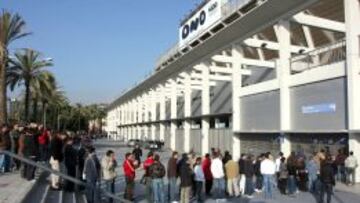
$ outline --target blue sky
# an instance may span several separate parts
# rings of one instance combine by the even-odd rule
[[[120,95],[122,90],[131,86],[153,70],[156,58],[168,48],[177,41],[179,21],[201,0],[0,0],[0,8],[19,13],[27,23],[27,31],[32,31],[32,35],[19,40],[11,46],[11,51],[21,48],[30,47],[42,52],[45,57],[54,58],[55,66],[50,68],[55,73],[62,88],[66,91],[67,95],[73,103],[78,102],[87,103],[110,102]]]

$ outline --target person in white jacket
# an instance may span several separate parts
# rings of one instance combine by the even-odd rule
[[[220,157],[219,153],[215,153],[217,154],[214,154],[214,158],[211,165],[211,171],[213,178],[214,188],[215,194],[215,198],[216,198],[220,199],[224,197],[225,184],[224,179],[224,170],[222,161],[220,158]]]
[[[260,170],[262,175],[263,175],[263,182],[264,192],[265,198],[272,198],[274,182],[273,179],[275,174],[276,168],[275,162],[270,159],[271,154],[270,153],[266,153],[265,155],[265,159],[261,162]]]
[[[115,180],[117,176],[115,169],[117,166],[117,164],[114,152],[111,150],[109,150],[103,158],[101,162],[102,171],[103,175],[103,178],[106,184],[107,190],[110,193],[114,194],[115,190]],[[112,203],[114,199],[110,198],[109,198],[109,202]]]
[[[356,169],[358,166],[357,158],[354,155],[353,151],[350,151],[349,155],[345,161],[345,166],[347,174],[347,176],[346,181],[348,185],[352,184],[353,186],[355,183],[355,173]],[[350,180],[351,177],[351,182]]]

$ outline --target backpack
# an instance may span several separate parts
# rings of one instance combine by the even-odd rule
[[[151,177],[154,178],[162,178],[164,177],[166,173],[165,168],[161,163],[154,163],[151,167]]]

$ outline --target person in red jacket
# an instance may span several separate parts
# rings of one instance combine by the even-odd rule
[[[132,201],[134,200],[133,195],[133,193],[135,185],[135,177],[136,163],[134,159],[134,156],[130,153],[126,153],[125,158],[125,160],[123,164],[123,168],[125,176],[126,181],[126,185],[124,197],[126,199]]]
[[[211,161],[210,154],[207,153],[202,163],[202,168],[204,173],[205,179],[205,189],[206,195],[210,196],[212,194],[210,194],[212,187],[213,183],[213,179],[211,171]]]
[[[143,179],[146,189],[145,188],[146,198],[148,202],[153,202],[152,197],[153,196],[152,189],[152,178],[150,177],[149,170],[150,166],[154,163],[154,155],[152,151],[151,150],[148,154],[147,159],[144,161],[143,166],[145,173]]]
[[[49,137],[48,130],[44,129],[43,125],[42,127],[41,125],[39,128],[40,135],[38,136],[38,140],[40,156],[40,161],[46,162],[47,161],[48,153]]]

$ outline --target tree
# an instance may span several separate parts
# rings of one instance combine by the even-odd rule
[[[25,105],[24,120],[29,122],[29,109],[31,94],[31,86],[37,86],[37,84],[45,86],[52,86],[50,78],[54,78],[51,72],[44,69],[45,68],[53,65],[52,60],[46,59],[42,59],[40,53],[34,50],[30,49],[23,49],[15,52],[15,58],[10,60],[11,64],[7,71],[7,76],[8,80],[7,80],[11,90],[13,91],[16,85],[25,85],[25,98],[24,107]]]
[[[8,53],[9,55],[8,49],[9,45],[14,41],[25,36],[29,35],[31,33],[24,32],[25,25],[25,21],[17,14],[12,14],[4,10],[0,15],[0,125],[7,121],[7,96],[6,92],[7,88],[6,83],[7,82],[6,75],[6,69],[8,62]]]
[[[39,100],[41,103],[42,110],[43,116],[43,121],[45,126],[45,121],[44,117],[46,116],[46,111],[47,105],[49,101],[57,91],[57,87],[55,77],[51,74],[40,74],[37,80],[35,80],[31,83],[31,87],[30,90],[33,103],[33,112],[32,110],[33,115],[32,119],[34,122],[38,122],[38,110]]]

